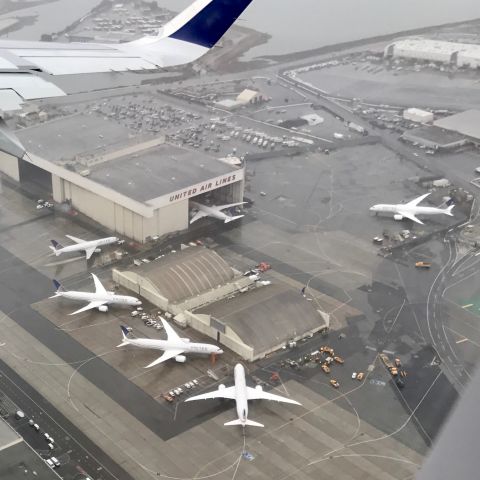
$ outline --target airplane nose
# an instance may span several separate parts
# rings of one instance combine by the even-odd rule
[[[225,352],[221,349],[218,349],[217,352],[217,354],[222,354]]]

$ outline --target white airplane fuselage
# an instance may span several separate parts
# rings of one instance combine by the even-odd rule
[[[100,251],[100,247],[112,244],[120,240],[116,237],[109,237],[101,239],[71,245],[56,249],[54,252],[56,256],[61,255],[59,254],[80,251],[85,251],[91,248],[95,248],[97,252]]]
[[[381,213],[385,213],[402,214],[399,212],[408,212],[416,216],[419,215],[432,215],[445,214],[445,210],[440,208],[432,207],[420,206],[410,207],[405,204],[379,204],[370,208],[371,211]]]
[[[138,347],[149,349],[156,349],[165,351],[170,350],[182,350],[186,353],[209,354],[219,354],[224,352],[218,347],[214,345],[202,343],[192,343],[183,339],[172,341],[174,340],[148,339],[132,339],[128,338],[128,344]]]
[[[223,221],[226,222],[230,221],[232,217],[226,214],[220,210],[212,207],[197,203],[192,201],[191,205],[200,210],[204,212],[209,216]]]
[[[248,416],[248,399],[247,395],[246,382],[245,371],[243,365],[237,364],[234,368],[234,380],[235,392],[236,410],[238,418],[242,424],[243,427],[245,427]]]
[[[141,305],[142,302],[138,299],[132,296],[122,295],[117,295],[111,292],[103,293],[82,292],[70,291],[66,291],[62,292],[57,292],[56,296],[62,297],[70,300],[88,302],[92,302],[101,301],[107,304],[119,304],[132,306],[136,306]]]

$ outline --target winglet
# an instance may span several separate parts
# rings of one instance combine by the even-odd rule
[[[207,48],[212,48],[220,39],[243,12],[250,4],[253,0],[197,0],[165,25],[161,33],[164,36],[198,45]]]

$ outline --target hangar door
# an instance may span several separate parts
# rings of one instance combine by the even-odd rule
[[[19,172],[20,182],[22,186],[35,195],[40,197],[45,196],[52,196],[52,174],[24,160],[19,160]]]

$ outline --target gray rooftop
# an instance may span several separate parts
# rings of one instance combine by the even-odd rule
[[[445,129],[454,131],[476,139],[480,139],[480,110],[476,110],[472,109],[435,121],[434,125]]]
[[[142,141],[152,141],[154,137],[137,137],[134,142],[132,132],[127,128],[96,114],[87,115],[79,114],[61,118],[17,131],[17,135],[28,151],[57,165],[63,165],[67,162],[74,162],[76,157],[83,159],[82,164],[76,163],[76,172],[89,169],[91,173],[88,178],[98,183],[140,202],[151,200],[231,172],[236,169],[231,166],[201,152],[188,150],[168,144],[163,144],[133,153],[127,153],[129,147]],[[111,156],[110,160],[87,164],[88,159],[99,158],[106,154]]]
[[[147,278],[156,288],[159,293],[171,302],[177,303],[189,298],[193,297],[231,281],[235,277],[232,269],[215,251],[202,247],[191,247],[183,251],[168,255],[162,259],[156,260],[148,264],[143,264],[134,271],[140,275]]]
[[[425,140],[436,144],[443,147],[459,142],[465,139],[465,136],[454,131],[446,130],[437,126],[423,126],[411,130],[407,130],[403,135],[404,138],[412,140]]]
[[[227,299],[199,309],[196,313],[209,314],[232,328],[242,341],[254,349],[255,356],[274,348],[292,338],[320,328],[324,326],[322,318],[312,305],[299,292],[284,284],[273,284],[268,286],[259,288],[231,299]]]
[[[163,144],[133,155],[127,156],[99,164],[91,168],[90,179],[138,201],[144,202],[208,180],[233,171],[233,167],[198,152],[194,152],[167,144]]]

